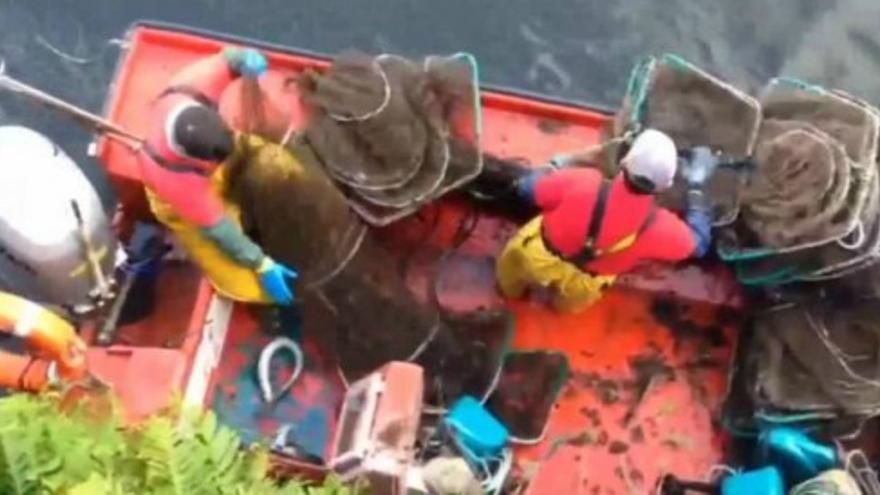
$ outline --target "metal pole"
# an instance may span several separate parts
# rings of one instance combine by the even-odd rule
[[[132,144],[141,145],[145,139],[131,133],[118,125],[106,119],[45,92],[11,77],[5,73],[5,62],[0,58],[0,88],[16,93],[65,114],[102,133],[106,133],[110,137],[124,138]]]

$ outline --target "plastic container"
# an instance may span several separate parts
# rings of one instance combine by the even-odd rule
[[[786,495],[784,482],[779,470],[774,467],[766,467],[761,469],[737,474],[727,477],[722,481],[721,490],[721,495]]]
[[[445,425],[454,436],[460,445],[466,449],[468,454],[481,459],[494,458],[500,455],[509,439],[509,433],[506,427],[497,419],[476,399],[470,396],[465,396],[457,401],[448,412],[444,420]]]

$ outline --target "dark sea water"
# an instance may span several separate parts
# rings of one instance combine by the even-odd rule
[[[755,91],[769,78],[782,73],[845,89],[876,103],[880,101],[880,0],[297,0],[0,0],[0,57],[6,60],[8,73],[92,110],[99,112],[119,50],[116,40],[123,37],[129,25],[139,19],[153,19],[190,25],[328,53],[350,48],[415,55],[465,50],[475,53],[482,64],[483,81],[606,106],[616,106],[632,63],[643,54],[673,51],[747,90]],[[50,136],[83,164],[90,176],[102,180],[83,152],[90,135],[69,122],[7,94],[0,94],[0,123],[26,124]]]

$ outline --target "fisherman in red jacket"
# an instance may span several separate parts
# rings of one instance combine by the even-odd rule
[[[286,305],[293,301],[293,294],[287,282],[297,277],[296,272],[271,259],[250,239],[244,234],[235,216],[223,202],[215,181],[219,165],[232,155],[235,147],[234,133],[218,112],[217,105],[223,91],[238,77],[257,78],[267,70],[267,61],[261,53],[253,49],[227,48],[221,53],[199,61],[179,71],[154,103],[151,116],[151,127],[140,156],[140,167],[151,208],[156,216],[173,231],[192,257],[220,292],[234,299],[250,302],[272,302]]]
[[[497,261],[496,274],[501,292],[507,297],[521,297],[531,284],[553,288],[556,292],[555,305],[558,310],[569,312],[578,311],[598,300],[606,288],[613,284],[617,276],[632,269],[644,260],[678,261],[691,257],[701,257],[708,251],[711,241],[711,223],[708,205],[703,196],[702,187],[717,166],[719,160],[706,148],[696,148],[691,164],[685,172],[688,183],[688,209],[684,220],[655,204],[655,194],[669,188],[675,177],[678,157],[675,143],[661,131],[647,129],[639,135],[622,161],[621,172],[610,181],[604,179],[597,169],[572,167],[560,170],[544,167],[533,171],[517,184],[519,194],[539,207],[543,213],[525,225],[507,245]]]

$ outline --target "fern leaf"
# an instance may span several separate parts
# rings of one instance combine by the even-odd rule
[[[21,435],[14,424],[0,428],[0,493],[7,495],[36,495],[40,486],[34,473],[35,469],[33,461],[27,454],[31,450],[28,444],[30,440],[26,435]]]
[[[121,487],[112,481],[103,477],[96,473],[93,473],[87,480],[72,487],[66,493],[66,495],[123,495]]]
[[[161,417],[150,420],[144,430],[140,454],[146,465],[146,480],[149,487],[156,487],[156,493],[168,493],[174,495],[198,495],[210,493],[203,454],[194,443],[181,435],[170,419]]]

